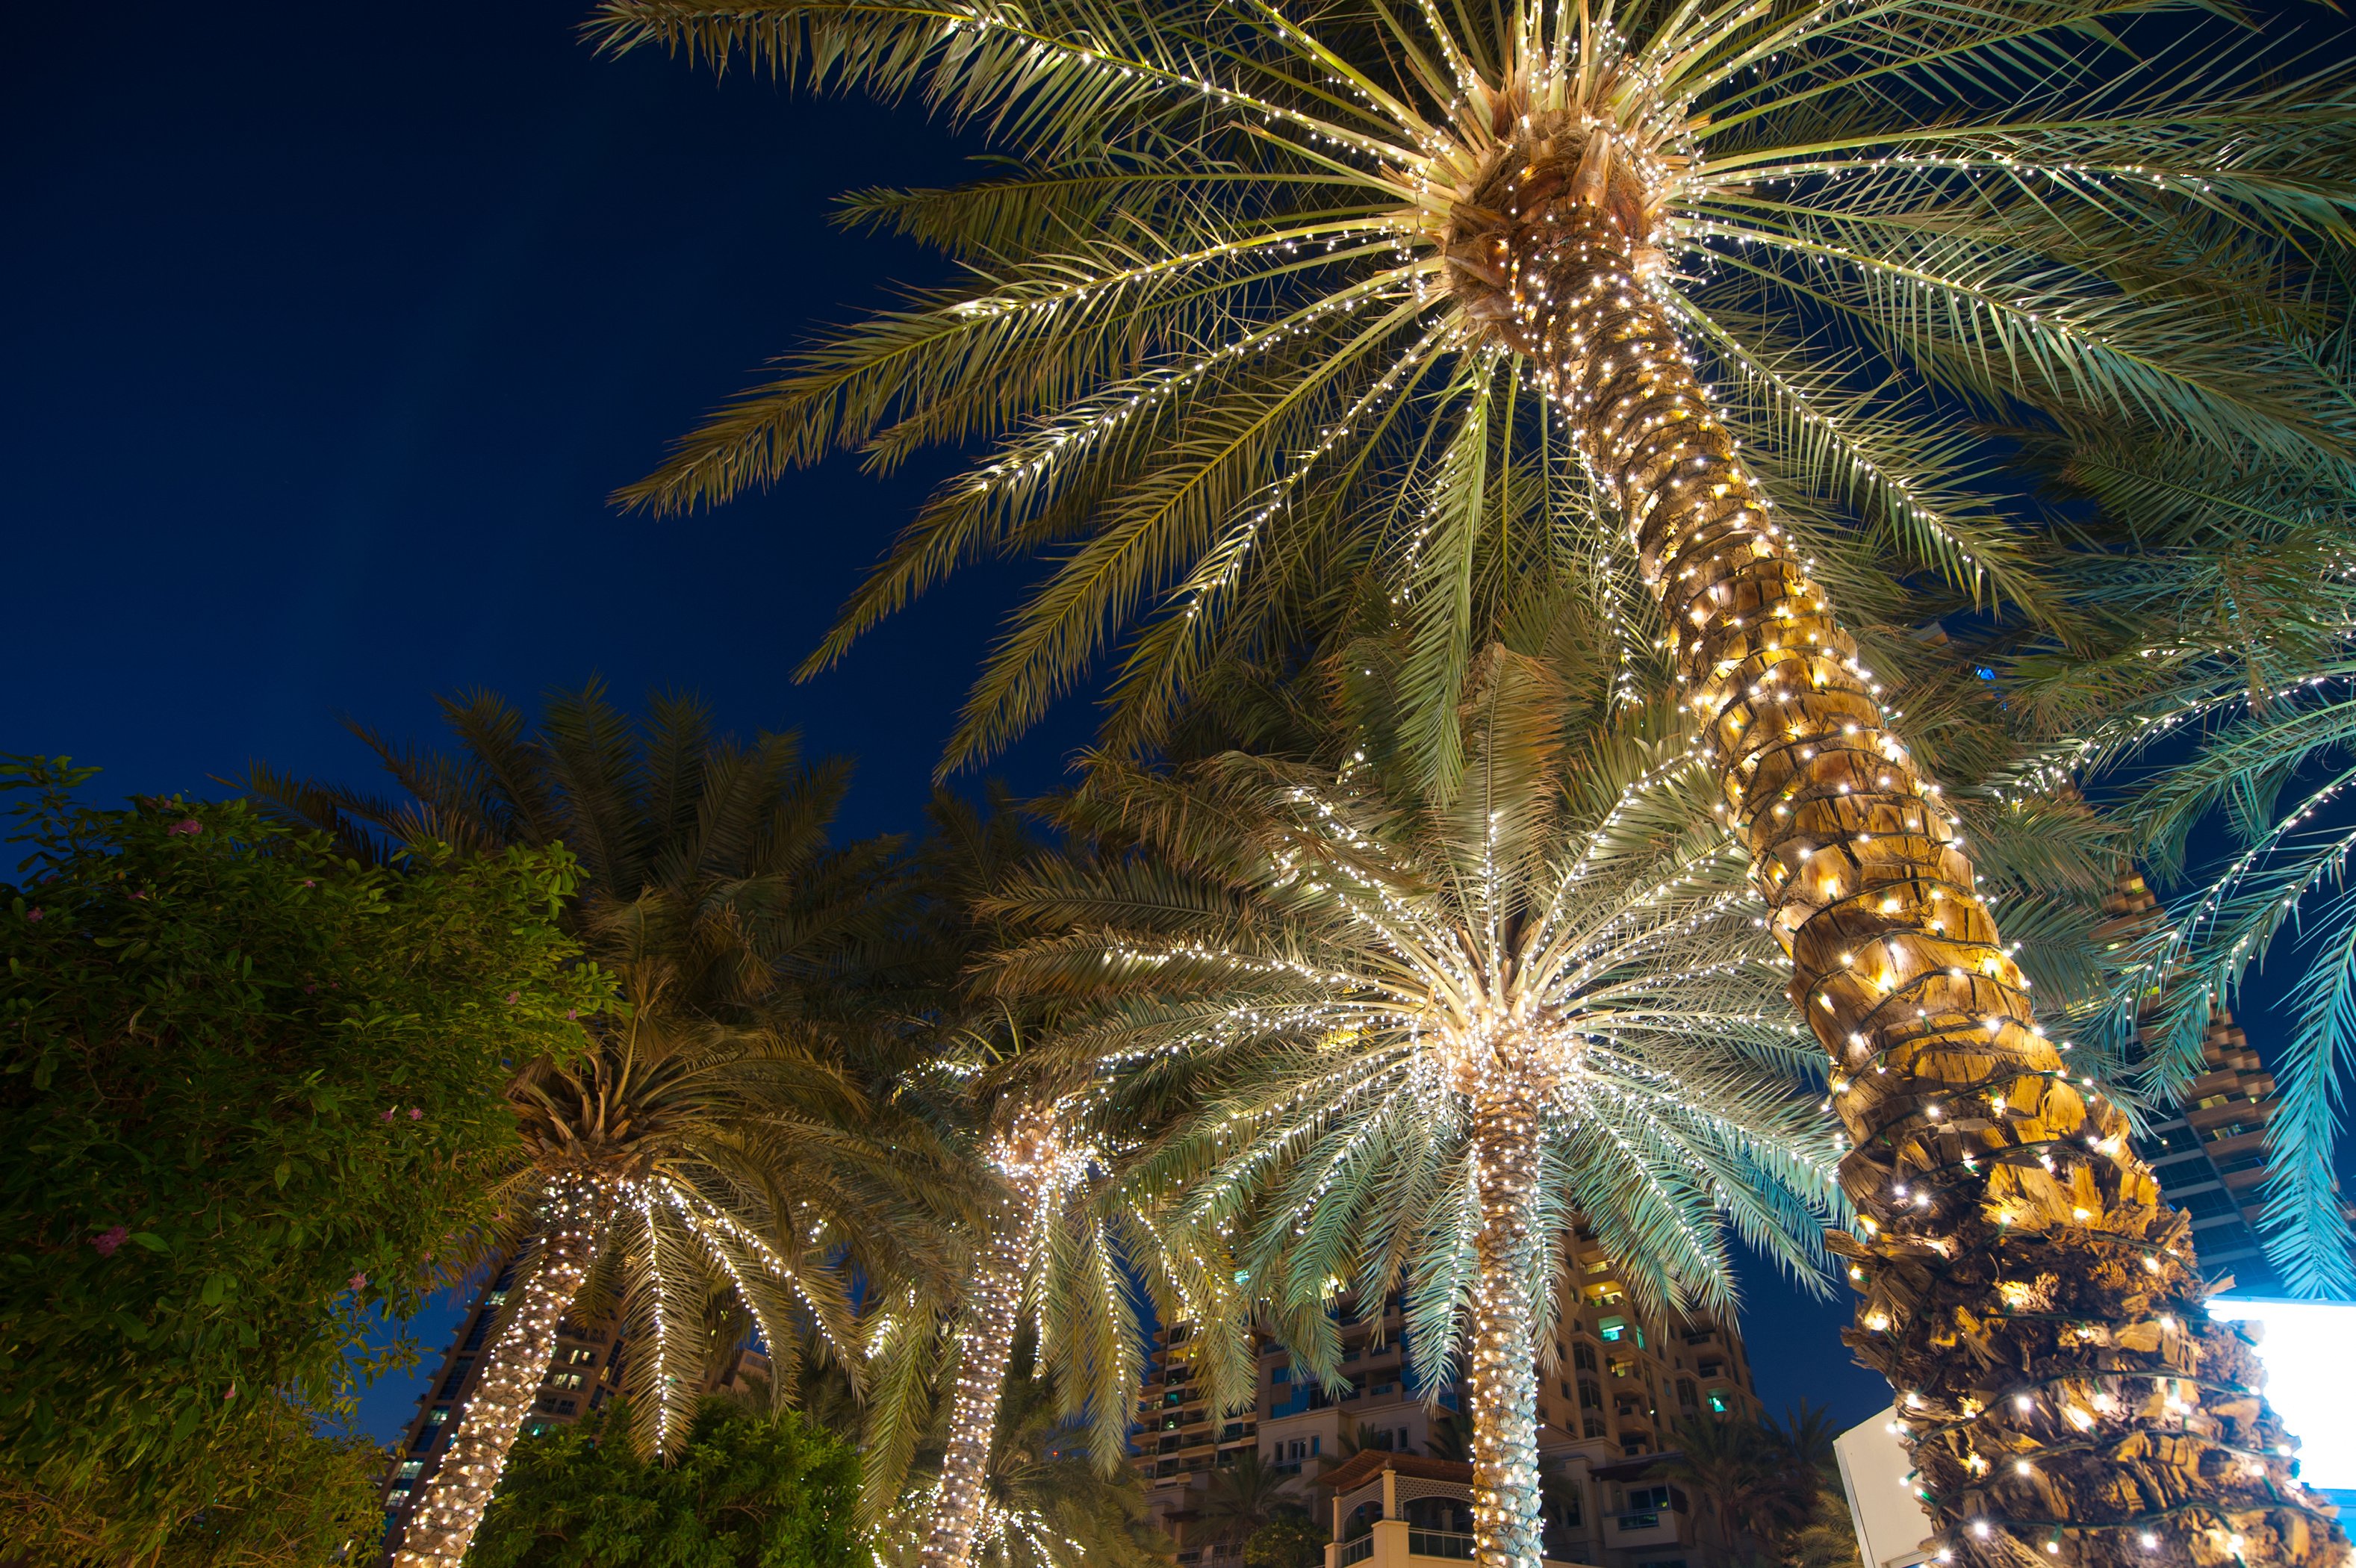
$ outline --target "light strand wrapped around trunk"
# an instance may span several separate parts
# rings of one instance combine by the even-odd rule
[[[551,1183],[534,1265],[523,1277],[498,1324],[486,1369],[467,1400],[439,1466],[422,1491],[393,1561],[396,1568],[456,1568],[466,1555],[505,1464],[543,1381],[557,1346],[559,1325],[584,1279],[612,1211],[614,1193],[586,1179],[568,1178]]]
[[[1537,1202],[1541,1101],[1535,1085],[1494,1075],[1503,1081],[1475,1094],[1472,1109],[1474,1188],[1482,1212],[1476,1239],[1467,1382],[1472,1426],[1475,1556],[1482,1568],[1537,1568],[1541,1559],[1537,1433],[1537,1378],[1533,1285],[1539,1239]]]
[[[1878,684],[1712,411],[1659,296],[1642,275],[1655,257],[1608,201],[1605,149],[1565,193],[1509,218],[1506,341],[1539,369],[1600,484],[1622,512],[1669,624],[1681,699],[1699,723],[1729,827],[1745,845],[1775,933],[1794,960],[1791,997],[1831,1055],[1833,1100],[1854,1144],[1841,1170],[1862,1234],[1833,1238],[1863,1299],[1851,1346],[1891,1380],[1922,1496],[1938,1521],[1937,1559],[1982,1564],[2340,1563],[2348,1545],[2323,1502],[2297,1483],[2286,1435],[2262,1398],[2249,1346],[2207,1317],[2186,1219],[2165,1206],[2119,1110],[2091,1093],[2034,1019],[2027,982],[2001,943],[1954,817],[1889,724]]]

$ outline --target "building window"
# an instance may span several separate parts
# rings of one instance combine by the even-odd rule
[[[1321,1453],[1322,1444],[1322,1437],[1313,1435],[1309,1440],[1309,1456],[1315,1456]]]
[[[1582,1342],[1575,1345],[1573,1356],[1576,1370],[1590,1371],[1598,1370],[1596,1353],[1592,1346]]]
[[[1291,1381],[1291,1370],[1289,1364],[1279,1366],[1272,1370],[1270,1376],[1272,1383],[1278,1385],[1289,1384]]]
[[[439,1397],[444,1400],[454,1400],[463,1387],[474,1363],[472,1357],[462,1356],[455,1360],[449,1375],[443,1384]]]
[[[404,1481],[415,1479],[422,1471],[422,1460],[412,1459],[402,1462],[398,1467],[396,1473],[396,1478]]]
[[[404,1485],[393,1488],[388,1496],[386,1506],[390,1509],[401,1509],[407,1507],[410,1498],[410,1488]]]
[[[1709,1407],[1713,1413],[1721,1414],[1729,1413],[1731,1408],[1731,1399],[1728,1391],[1720,1388],[1714,1388],[1708,1391],[1708,1396]]]
[[[1679,1378],[1676,1386],[1680,1405],[1689,1408],[1694,1407],[1697,1403],[1696,1386],[1691,1379]]]
[[[1606,1424],[1599,1415],[1590,1414],[1583,1417],[1583,1434],[1586,1438],[1602,1438],[1608,1435]]]

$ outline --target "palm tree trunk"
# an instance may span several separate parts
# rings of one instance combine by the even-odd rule
[[[1537,1441],[1537,1377],[1533,1279],[1537,1272],[1539,1101],[1534,1087],[1519,1078],[1476,1090],[1472,1110],[1473,1176],[1482,1222],[1476,1239],[1467,1395],[1471,1405],[1475,1559],[1482,1568],[1537,1568],[1541,1553]]]
[[[981,1517],[991,1446],[1035,1229],[1032,1206],[1018,1201],[994,1230],[980,1259],[960,1313],[958,1379],[952,1401],[948,1441],[930,1528],[921,1556],[925,1568],[966,1568]]]
[[[2206,1317],[2186,1219],[2166,1207],[2117,1108],[2086,1093],[2033,1019],[2026,983],[2003,947],[1952,816],[1889,723],[1873,675],[1737,456],[1615,215],[1573,195],[1544,206],[1516,230],[1514,315],[1502,327],[1569,416],[1583,458],[1622,511],[1668,622],[1683,700],[1700,722],[1729,827],[1745,842],[1773,931],[1794,962],[1790,996],[1831,1055],[1835,1103],[1853,1144],[1839,1178],[1859,1211],[1858,1235],[1834,1238],[1864,1299],[1849,1344],[1891,1381],[1922,1491],[1948,1550],[1972,1563],[2339,1563],[2346,1539],[2293,1479],[2280,1422],[2254,1392],[2260,1372],[2246,1344]]]
[[[488,1365],[466,1403],[439,1466],[422,1491],[393,1563],[397,1568],[455,1568],[465,1556],[556,1349],[560,1319],[580,1289],[612,1212],[614,1194],[605,1184],[570,1179],[551,1185],[536,1265],[519,1285],[520,1295],[508,1308],[490,1351]]]

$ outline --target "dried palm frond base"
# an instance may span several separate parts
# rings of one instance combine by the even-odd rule
[[[2265,1375],[2248,1340],[2207,1316],[2186,1217],[2158,1205],[2155,1195],[2097,1193],[2091,1162],[2059,1179],[2034,1163],[1986,1165],[1984,1200],[1961,1223],[1927,1228],[1888,1201],[1863,1207],[1889,1218],[1827,1238],[1866,1299],[1846,1341],[1898,1392],[1898,1428],[1916,1464],[1912,1483],[1928,1507],[1958,1524],[1927,1545],[1937,1562],[1984,1565],[2339,1564],[2350,1549],[2330,1506],[2294,1478],[2295,1444],[2259,1392]],[[1889,1193],[1888,1173],[1869,1152],[1846,1175]]]

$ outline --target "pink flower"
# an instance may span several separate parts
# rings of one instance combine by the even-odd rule
[[[413,1121],[422,1119],[423,1114],[421,1108],[412,1107],[409,1112],[409,1118]]]
[[[349,1287],[354,1293],[364,1289],[368,1282],[366,1273],[355,1273],[348,1281]]]
[[[577,1019],[580,1015],[577,1008],[567,1009],[566,1016],[568,1019]]]
[[[302,885],[306,888],[316,888],[317,884],[316,880],[308,879],[303,879]]]
[[[233,1400],[237,1395],[237,1387],[233,1382],[227,1390],[223,1396],[225,1401]]]
[[[41,907],[37,906],[27,910],[26,917],[28,922],[37,923],[43,919],[45,912]]]
[[[506,1002],[511,1006],[517,1004],[520,998],[519,991],[510,991],[506,997]]]
[[[381,1113],[380,1120],[389,1124],[395,1120],[396,1111],[395,1107],[388,1107]]]
[[[102,1257],[111,1257],[127,1239],[128,1233],[124,1226],[117,1224],[93,1237],[91,1243],[94,1250]]]
[[[318,988],[316,983],[307,983],[304,988],[305,994],[316,994]]]
[[[188,816],[174,824],[167,830],[167,834],[173,836],[187,835],[192,836],[202,831],[202,824],[197,819]]]

